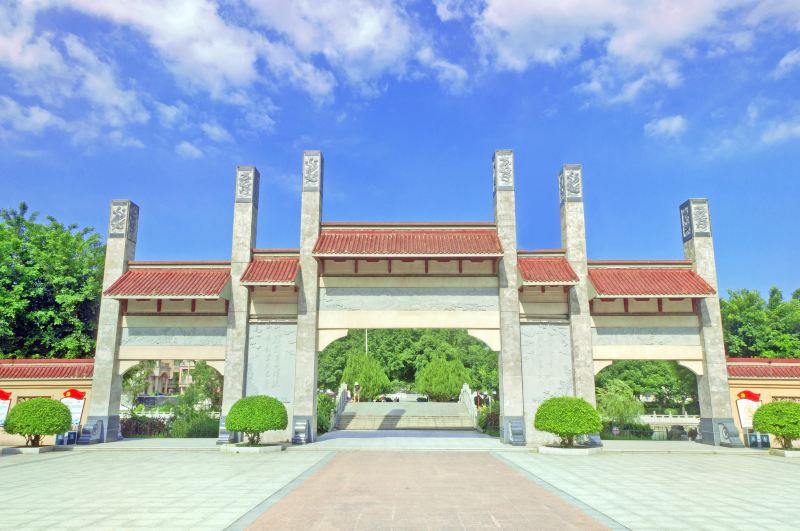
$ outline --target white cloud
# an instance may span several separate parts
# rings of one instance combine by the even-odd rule
[[[18,132],[37,134],[41,133],[48,129],[67,129],[67,124],[63,119],[40,107],[36,106],[30,106],[28,107],[21,105],[9,97],[0,95],[0,123],[5,128],[14,130]]]
[[[200,128],[210,140],[217,142],[229,142],[233,141],[233,138],[227,130],[218,124],[208,122],[200,124]]]
[[[160,102],[155,102],[154,105],[158,115],[159,121],[164,127],[171,128],[185,121],[188,108],[184,102],[178,102],[174,105],[165,104]]]
[[[108,134],[107,137],[114,143],[118,145],[123,147],[127,147],[144,148],[144,144],[139,139],[125,135],[122,131],[116,130]]]
[[[796,48],[788,52],[781,58],[773,72],[773,76],[777,79],[782,78],[800,66],[800,48]]]
[[[181,141],[175,148],[175,153],[184,158],[191,159],[195,159],[203,157],[203,152],[193,144],[187,141]]]
[[[687,126],[687,122],[683,116],[679,115],[674,115],[650,121],[644,127],[645,134],[652,137],[675,138],[683,134],[686,130]]]
[[[468,77],[467,71],[459,65],[450,62],[436,56],[431,48],[426,47],[419,50],[417,54],[417,58],[421,64],[425,65],[435,72],[436,77],[440,84],[452,93],[459,93],[463,91]]]
[[[766,144],[774,144],[787,141],[796,138],[800,138],[800,116],[793,119],[774,122],[768,125],[761,135],[761,141]]]
[[[444,22],[462,19],[469,15],[473,16],[478,13],[479,5],[478,0],[432,0],[435,7],[438,18]]]

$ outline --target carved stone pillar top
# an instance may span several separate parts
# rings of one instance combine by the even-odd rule
[[[582,180],[582,166],[579,164],[567,164],[563,166],[559,176],[559,184],[560,200],[561,204],[568,202],[578,202],[583,201]]]
[[[514,170],[514,154],[512,150],[496,150],[493,159],[493,164],[494,186],[495,190],[514,190],[514,183],[515,179]]]
[[[704,198],[694,198],[686,201],[680,207],[680,216],[683,241],[686,242],[695,237],[711,237],[711,232],[710,217],[708,204],[708,200]]]
[[[315,150],[309,150],[303,152],[302,179],[302,191],[316,191],[321,189],[322,183],[321,183],[323,172],[323,157],[321,151]]]
[[[237,166],[236,171],[236,179],[235,202],[240,203],[258,203],[258,195],[260,175],[256,167],[252,166]]]
[[[138,227],[139,208],[136,204],[129,200],[112,200],[110,210],[109,228],[108,230],[109,238],[125,238],[135,243],[137,239]]]

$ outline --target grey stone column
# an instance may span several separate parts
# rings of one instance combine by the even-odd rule
[[[493,159],[494,206],[497,231],[504,253],[498,268],[499,292],[500,332],[501,351],[499,355],[499,379],[501,402],[501,438],[504,443],[525,444],[525,432],[533,427],[524,426],[523,410],[524,406],[522,379],[522,366],[519,311],[519,287],[517,261],[514,154],[512,150],[496,150]]]
[[[294,443],[302,444],[313,441],[316,435],[316,389],[317,367],[318,311],[318,264],[312,255],[314,246],[319,236],[322,210],[322,192],[324,168],[324,161],[321,151],[304,151],[302,165],[302,185],[300,241],[298,287],[298,312],[292,430]]]
[[[699,313],[701,340],[703,351],[703,375],[697,377],[698,393],[700,404],[701,418],[699,427],[703,443],[739,447],[743,446],[736,426],[733,420],[728,381],[719,298],[716,296],[699,299],[697,306]],[[693,262],[694,271],[716,290],[718,290],[716,267],[708,203],[708,199],[690,199],[680,206],[680,217],[685,257]]]
[[[566,257],[579,279],[579,283],[571,288],[569,294],[569,317],[570,321],[574,387],[575,395],[583,398],[592,404],[596,404],[595,391],[590,310],[588,296],[588,275],[584,210],[582,186],[582,165],[564,165],[559,175],[561,231],[562,245],[566,252]]]
[[[224,427],[225,417],[234,403],[245,395],[245,386],[247,358],[249,298],[249,292],[246,286],[242,286],[240,280],[251,259],[256,240],[260,174],[254,166],[237,166],[236,170],[231,262],[231,297],[228,307],[228,317],[225,352],[225,363],[222,408],[220,419],[219,443],[234,441],[235,435],[227,432]]]
[[[118,365],[118,350],[121,333],[120,301],[103,296],[100,305],[90,408],[86,424],[80,438],[80,443],[94,443],[118,440],[120,431],[120,403],[122,388],[122,381]],[[138,228],[139,207],[130,200],[113,200],[111,203],[102,290],[106,290],[127,271],[129,261],[134,259]]]

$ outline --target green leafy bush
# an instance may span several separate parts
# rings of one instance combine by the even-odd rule
[[[608,382],[604,388],[597,388],[597,396],[598,410],[604,418],[617,424],[632,423],[637,423],[644,411],[644,406],[634,395],[632,388],[624,381],[616,379]]]
[[[572,447],[576,436],[600,432],[602,425],[600,416],[596,409],[581,397],[551,397],[542,403],[537,410],[534,422],[535,429],[555,434],[561,439],[561,446]]]
[[[251,445],[257,445],[260,440],[261,433],[266,431],[283,430],[288,426],[288,418],[285,406],[280,400],[269,396],[257,395],[239,399],[232,407],[225,419],[225,426],[228,431],[237,432],[243,432]]]
[[[381,394],[389,391],[390,387],[390,383],[386,374],[381,367],[380,363],[372,356],[372,354],[360,349],[355,348],[348,351],[346,365],[342,375],[341,383],[346,383],[351,392],[356,381],[361,386],[360,397],[362,401],[370,401]]]
[[[478,424],[485,433],[492,435],[499,434],[499,415],[500,411],[499,405],[499,401],[495,400],[490,405],[485,405],[481,406],[478,412]]]
[[[59,434],[68,431],[71,427],[71,414],[69,408],[60,402],[49,398],[33,398],[17,404],[11,409],[6,418],[4,429],[7,433],[25,436],[27,446],[39,447],[42,436]]]
[[[336,406],[333,398],[326,394],[317,394],[317,433],[325,433],[331,430],[331,414]]]
[[[123,437],[165,437],[169,434],[169,429],[166,421],[162,418],[153,418],[135,414],[133,411],[130,417],[123,418],[121,421],[121,429]]]
[[[603,439],[643,440],[651,440],[654,432],[653,428],[649,425],[644,423],[634,422],[619,423],[614,421],[603,421],[603,429],[600,434]],[[619,434],[613,435],[613,427],[619,428]]]
[[[203,412],[198,412],[197,414],[182,418],[177,418],[171,423],[169,431],[171,437],[180,438],[210,438],[218,436],[219,428],[219,420]]]
[[[770,433],[776,437],[784,449],[792,449],[792,441],[795,439],[800,439],[800,403],[789,401],[775,401],[760,406],[753,416],[753,427],[756,431]]]
[[[460,360],[447,361],[443,356],[435,356],[430,362],[416,373],[416,388],[419,393],[428,395],[429,399],[435,401],[450,401],[457,398],[464,383],[469,383],[470,379],[469,373]]]

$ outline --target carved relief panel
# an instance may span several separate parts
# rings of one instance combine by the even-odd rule
[[[582,201],[582,167],[579,165],[565,165],[559,177],[559,186],[560,200],[562,204],[569,201]]]
[[[683,240],[685,242],[691,239],[695,236],[711,236],[710,218],[707,199],[692,199],[681,205],[680,210],[681,228]]]
[[[257,202],[258,180],[258,173],[255,167],[251,166],[238,166],[236,174],[236,181],[235,202]]]
[[[139,207],[130,201],[126,200],[113,200],[111,204],[108,233],[110,238],[128,238],[131,242],[136,242],[138,227]]]
[[[304,151],[302,174],[303,186],[303,190],[317,190],[320,188],[320,184],[322,173],[322,154],[318,151]]]
[[[496,190],[514,190],[514,156],[512,151],[508,150],[495,151],[493,172],[494,176],[494,185]]]

